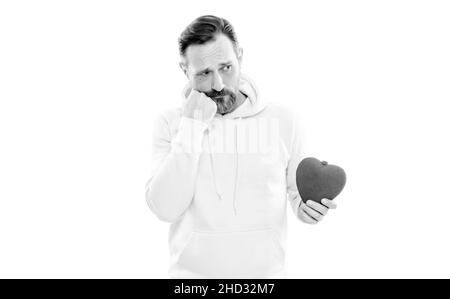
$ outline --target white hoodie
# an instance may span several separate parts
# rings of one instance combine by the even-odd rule
[[[286,203],[288,199],[296,217],[300,199],[296,184],[296,169],[302,158],[299,131],[295,115],[286,108],[263,101],[252,81],[246,75],[241,75],[240,91],[248,97],[234,112],[223,115],[217,114],[210,123],[183,117],[181,108],[166,110],[157,117],[154,128],[152,143],[152,168],[150,180],[146,183],[146,200],[150,208],[161,220],[170,222],[169,245],[171,261],[169,272],[170,278],[285,278]],[[188,85],[183,92],[186,101]]]

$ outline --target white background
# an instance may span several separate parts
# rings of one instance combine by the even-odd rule
[[[445,1],[165,1],[1,1],[0,9],[0,278],[167,278],[168,260],[168,224],[158,220],[145,204],[144,187],[150,168],[150,137],[154,116],[161,110],[179,105],[181,90],[186,80],[178,66],[177,38],[186,25],[200,15],[213,14],[226,18],[233,24],[244,52],[243,72],[253,78],[263,96],[296,110],[303,125],[307,152],[311,155],[342,166],[348,174],[347,186],[336,201],[339,207],[316,226],[309,226],[296,220],[291,210],[287,210],[289,218],[287,264],[290,278],[332,278],[355,277],[395,278],[450,277],[449,163],[450,39],[450,5]]]

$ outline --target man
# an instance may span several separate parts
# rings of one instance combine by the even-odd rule
[[[322,200],[323,205],[312,201],[302,202],[296,186],[296,169],[302,157],[296,117],[287,109],[267,102],[259,95],[253,82],[241,72],[243,51],[239,46],[233,27],[224,19],[208,15],[197,18],[183,31],[179,39],[180,66],[189,80],[183,92],[184,98],[182,108],[165,111],[156,119],[152,144],[152,171],[150,180],[146,183],[146,200],[150,208],[160,219],[171,223],[169,240],[171,259],[169,274],[171,278],[285,278],[286,203],[288,199],[296,216],[305,223],[314,224],[323,219],[328,210],[337,207],[331,200]]]

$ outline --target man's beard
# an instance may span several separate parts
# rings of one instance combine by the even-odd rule
[[[237,96],[234,92],[223,89],[220,91],[216,91],[214,90],[208,93],[205,94],[210,98],[216,103],[217,107],[217,111],[218,113],[223,115],[232,111],[237,100]]]

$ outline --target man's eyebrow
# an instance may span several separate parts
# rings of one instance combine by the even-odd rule
[[[196,72],[196,75],[200,74],[206,71],[210,71],[210,68],[206,68],[200,71]],[[228,62],[223,62],[219,64],[220,66],[232,64],[232,61],[226,61]]]

